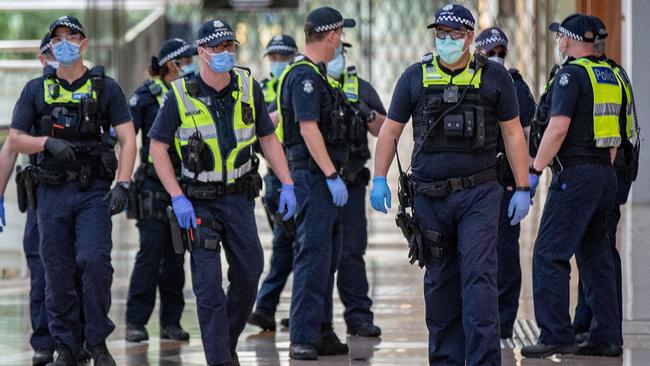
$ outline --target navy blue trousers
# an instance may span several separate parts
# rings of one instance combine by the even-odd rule
[[[183,289],[185,281],[184,262],[184,256],[176,254],[173,249],[169,222],[150,217],[138,221],[138,227],[140,235],[140,249],[137,254],[132,274],[127,298],[126,323],[141,326],[147,324],[155,306],[156,300],[156,289],[160,292],[160,327],[179,326],[181,317],[185,304],[183,294]],[[147,177],[142,184],[140,193],[153,192],[165,192],[164,188],[160,182]],[[165,207],[172,203],[155,202],[154,208],[164,213]]]
[[[111,303],[111,289],[113,270],[111,263],[111,231],[112,225],[107,202],[102,199],[111,186],[109,181],[92,179],[87,191],[80,191],[76,181],[57,186],[40,184],[38,188],[38,227],[41,234],[40,241],[40,252],[45,272],[46,286],[46,304],[48,315],[50,332],[56,343],[65,345],[75,354],[80,351],[82,340],[80,336],[84,328],[86,343],[91,346],[103,343],[115,327],[108,315]],[[75,278],[77,270],[80,275],[83,295],[83,301],[78,297]],[[81,307],[85,317],[85,329],[81,319]]]
[[[415,217],[423,230],[433,230],[441,233],[445,252],[442,259],[427,260],[424,278],[424,292],[426,307],[426,321],[429,332],[429,365],[475,366],[500,365],[500,356],[497,276],[497,239],[499,207],[503,190],[495,180],[473,188],[453,193],[443,198],[432,198],[416,193],[414,203]]]
[[[207,240],[219,240],[224,250],[228,266],[227,276],[229,283],[226,294],[222,286],[221,251],[195,247],[191,254],[192,284],[197,303],[197,311],[204,351],[208,365],[212,366],[230,362],[239,336],[243,330],[254,305],[259,279],[263,269],[263,252],[257,233],[254,211],[255,202],[242,193],[218,198],[214,200],[192,200],[197,217],[206,222],[217,219],[223,226],[224,231],[219,233],[205,226],[200,226],[196,234],[199,241]]]
[[[619,317],[616,299],[615,273],[610,240],[608,236],[607,216],[615,202],[616,174],[611,166],[591,164],[585,164],[567,168],[562,173],[554,175],[544,209],[534,250],[533,263],[533,279],[534,301],[536,319],[541,331],[539,342],[548,345],[567,345],[575,343],[574,334],[569,313],[569,281],[571,268],[569,261],[574,254],[582,277],[586,300],[593,312],[594,320],[591,325],[589,341],[601,344],[618,343],[619,333],[616,324]]]
[[[294,273],[290,319],[290,339],[293,344],[315,344],[319,341],[322,322],[332,321],[332,297],[335,273],[339,263],[341,251],[341,209],[335,206],[327,186],[325,177],[321,174],[312,172],[308,169],[295,169],[292,173],[297,201],[297,212],[295,218],[297,230],[297,240],[294,250]]]
[[[270,269],[260,288],[257,298],[256,305],[256,310],[261,312],[270,316],[274,316],[280,299],[281,293],[285,286],[293,267],[293,247],[295,240],[295,235],[287,231],[284,226],[276,224],[273,230],[272,253],[270,261]],[[277,177],[273,174],[268,174],[264,177],[265,187],[265,192],[264,199],[270,210],[275,213],[278,209],[279,195],[281,188],[281,183]]]
[[[47,312],[45,304],[45,274],[39,251],[39,243],[40,237],[38,228],[37,211],[29,208],[26,214],[26,220],[23,241],[23,246],[28,268],[30,272],[30,315],[32,330],[32,334],[30,338],[30,343],[34,351],[53,351],[55,347],[55,343],[49,333]]]
[[[369,288],[364,257],[367,245],[366,195],[366,181],[359,180],[347,187],[349,196],[347,204],[341,209],[341,221],[343,225],[342,233],[343,237],[342,249],[337,278],[337,286],[341,300],[345,307],[344,318],[348,329],[354,328],[366,323],[373,323],[373,314],[370,309],[373,303],[368,295]]]
[[[625,175],[621,172],[617,172],[617,184],[616,203],[609,212],[608,218],[609,234],[609,238],[614,262],[616,279],[617,301],[619,312],[618,324],[620,337],[619,344],[623,344],[622,333],[622,272],[620,255],[616,247],[616,237],[618,225],[621,217],[621,210],[620,206],[626,203],[631,188],[631,184],[625,180]],[[574,318],[574,329],[578,331],[588,331],[590,328],[593,314],[586,300],[581,279],[579,285],[579,296]]]
[[[504,192],[500,208],[498,232],[497,247],[498,269],[499,313],[501,337],[510,337],[512,333],[518,310],[522,278],[519,247],[520,223],[514,226],[510,224],[511,219],[508,215],[508,207],[514,191],[504,188]]]

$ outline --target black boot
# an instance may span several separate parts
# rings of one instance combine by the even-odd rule
[[[127,324],[125,336],[126,341],[131,342],[138,342],[145,341],[149,339],[148,333],[145,327],[132,324]]]
[[[577,355],[592,356],[617,357],[622,356],[623,350],[621,346],[617,344],[609,344],[605,345],[597,344],[590,342],[584,344],[579,346],[575,354]]]
[[[283,318],[280,320],[280,324],[284,327],[289,328],[289,318]]]
[[[252,325],[259,326],[264,331],[276,331],[276,325],[274,317],[266,314],[257,310],[252,312],[248,319],[247,323]]]
[[[348,346],[342,343],[334,331],[331,322],[324,322],[321,326],[321,333],[319,342],[315,345],[319,355],[343,355],[348,354],[349,350]]]
[[[53,361],[53,351],[47,350],[36,350],[32,358],[32,365],[35,366],[43,366],[47,364],[48,363]]]
[[[381,334],[381,329],[373,324],[371,323],[364,323],[360,325],[352,328],[348,328],[348,334],[353,336],[368,337],[379,337]]]
[[[112,356],[108,350],[105,343],[101,343],[101,344],[93,346],[88,347],[91,354],[93,362],[93,366],[117,366]]]
[[[81,349],[78,355],[77,356],[77,361],[80,362],[85,362],[83,363],[90,361],[91,357],[92,357],[90,353],[86,348],[84,344]]]
[[[574,354],[578,348],[575,344],[569,345],[546,345],[539,343],[535,345],[528,346],[522,347],[521,354],[522,356],[528,358],[543,358],[551,356],[555,354]]]
[[[53,361],[47,364],[47,366],[76,366],[77,362],[76,358],[72,354],[72,352],[65,346],[61,345],[57,347],[56,356]]]
[[[167,339],[179,341],[189,341],[190,335],[179,326],[171,326],[165,327],[160,329],[160,339]]]
[[[317,360],[319,353],[315,346],[307,344],[298,344],[292,343],[290,346],[290,352],[289,354],[291,359],[302,360]]]

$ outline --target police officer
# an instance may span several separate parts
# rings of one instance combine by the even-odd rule
[[[333,89],[328,82],[324,63],[331,61],[341,45],[344,27],[352,27],[357,23],[351,19],[344,19],[338,11],[329,7],[321,7],[311,12],[307,17],[304,28],[305,36],[305,51],[293,59],[279,80],[278,93],[281,132],[297,189],[298,209],[295,219],[297,231],[297,240],[294,250],[294,278],[290,318],[290,357],[296,359],[315,360],[320,355],[348,354],[348,347],[339,340],[332,327],[332,298],[334,278],[340,256],[341,208],[347,203],[348,192],[345,184],[339,173],[348,159],[349,145],[345,125],[345,96]]]
[[[352,107],[348,120],[349,135],[351,144],[349,160],[343,167],[343,175],[348,191],[348,201],[341,211],[341,220],[343,224],[342,252],[337,275],[337,287],[341,300],[345,307],[344,317],[347,327],[347,333],[354,336],[377,337],[381,336],[381,329],[373,324],[372,302],[368,295],[369,289],[365,266],[364,256],[367,245],[367,225],[365,209],[366,187],[370,179],[370,171],[364,166],[370,157],[367,135],[369,131],[373,136],[377,136],[386,115],[384,107],[375,89],[365,80],[358,76],[356,67],[351,65],[346,67],[346,50],[353,45],[344,42],[334,59],[327,64],[327,74],[335,80],[329,83],[342,90]]]
[[[196,49],[180,38],[166,40],[161,46],[158,57],[152,57],[149,73],[154,79],[147,80],[137,89],[129,100],[130,108],[136,130],[142,130],[142,146],[140,150],[140,166],[136,172],[133,184],[138,198],[131,206],[137,209],[132,213],[138,220],[138,227],[140,234],[140,247],[133,270],[127,298],[126,319],[127,327],[125,337],[127,341],[138,342],[149,339],[145,326],[151,315],[156,302],[156,288],[160,293],[160,338],[187,341],[190,335],[181,328],[180,320],[184,307],[183,289],[185,281],[184,255],[174,253],[168,218],[164,209],[171,204],[171,200],[157,176],[149,152],[149,139],[147,135],[153,123],[162,98],[171,87],[171,82],[180,76],[194,72],[194,64],[192,58],[196,53]],[[177,171],[180,171],[180,161],[176,152],[172,147],[169,153]]]
[[[527,214],[530,204],[530,191],[526,169],[527,155],[525,138],[518,116],[519,112],[515,87],[505,68],[499,64],[468,52],[473,41],[474,17],[464,6],[448,4],[436,13],[435,22],[428,27],[435,28],[437,56],[429,53],[419,62],[412,65],[401,75],[394,92],[387,118],[380,132],[377,143],[371,203],[376,210],[386,212],[391,205],[386,175],[396,150],[396,144],[408,120],[412,117],[415,142],[409,183],[404,176],[400,181],[401,208],[412,205],[414,216],[402,230],[409,238],[412,261],[427,266],[424,281],[427,326],[429,331],[429,365],[500,365],[497,272],[497,235],[502,189],[496,179],[497,133],[500,128],[516,181],[515,193],[509,203],[508,210],[512,225],[519,223]],[[410,191],[414,192],[412,198],[403,197]]]
[[[517,315],[521,285],[521,272],[519,248],[520,225],[511,225],[508,213],[508,205],[515,192],[515,181],[507,159],[503,139],[499,138],[498,145],[497,165],[498,179],[504,190],[500,210],[497,244],[499,307],[500,331],[500,337],[504,339],[512,337],[513,327]],[[491,27],[482,31],[475,39],[476,50],[489,59],[503,65],[508,54],[508,38],[502,30],[496,27]],[[508,70],[514,82],[517,94],[520,121],[527,140],[530,130],[530,124],[534,114],[536,105],[528,86],[517,69],[512,68]]]
[[[36,210],[29,206],[29,202],[22,202],[27,212],[23,240],[23,247],[30,273],[30,313],[32,332],[30,343],[34,351],[32,365],[44,365],[52,360],[55,344],[49,332],[48,325],[47,311],[45,305],[45,275],[39,251],[39,233],[37,223]],[[4,192],[12,172],[18,154],[12,151],[7,140],[0,151],[0,218],[4,226],[5,222],[3,202]],[[58,68],[58,64],[50,48],[50,35],[48,31],[42,39],[39,51],[38,58],[44,68],[44,73],[50,72],[50,68]],[[77,360],[83,362],[91,358],[89,354],[83,346]],[[77,285],[77,294],[81,297],[81,289],[79,278],[77,275],[75,281]],[[36,155],[30,155],[29,164],[33,167],[36,163]],[[21,166],[21,172],[30,171],[30,175],[32,170],[26,166]],[[17,184],[25,184],[21,179],[17,179]],[[83,334],[80,334],[80,338],[83,344]]]
[[[608,231],[612,252],[616,277],[617,303],[619,311],[617,325],[620,335],[619,344],[623,345],[622,332],[622,275],[620,255],[616,247],[616,234],[621,215],[620,206],[626,203],[632,183],[636,179],[639,146],[638,123],[630,78],[625,70],[613,60],[607,58],[605,54],[605,44],[608,33],[604,23],[598,17],[590,16],[596,27],[596,39],[594,43],[594,52],[600,61],[610,65],[616,73],[624,89],[623,97],[626,102],[626,135],[627,139],[623,139],[617,151],[614,163],[617,179],[616,202],[609,212],[607,218]],[[584,295],[584,290],[580,280],[578,302],[575,313],[573,324],[577,344],[587,340],[593,314]]]
[[[83,306],[85,315],[85,338],[95,365],[116,365],[104,342],[115,326],[108,317],[111,299],[110,291],[113,269],[111,265],[111,226],[110,215],[121,212],[126,204],[127,192],[136,152],[135,134],[124,95],[115,81],[104,75],[103,67],[85,68],[82,55],[89,45],[83,27],[75,17],[63,16],[52,23],[50,30],[53,53],[60,65],[58,69],[31,81],[25,86],[14,110],[9,138],[14,151],[29,154],[38,153],[39,181],[37,200],[38,227],[41,235],[40,248],[47,285],[46,303],[50,332],[57,345],[57,356],[52,365],[76,365],[76,356],[81,350],[80,306]],[[75,292],[75,270],[80,270],[84,296],[81,302]],[[115,143],[108,132],[112,125],[121,145],[118,165],[113,147]],[[117,174],[118,183],[110,190],[110,184]]]
[[[596,354],[617,356],[622,353],[620,334],[617,321],[620,317],[616,299],[614,260],[608,235],[607,216],[615,202],[616,173],[612,165],[612,159],[621,141],[624,119],[620,117],[624,107],[623,90],[615,71],[607,64],[600,62],[594,53],[593,43],[596,38],[595,25],[589,17],[581,14],[573,14],[560,23],[553,23],[549,29],[555,32],[559,51],[567,60],[552,81],[549,92],[550,118],[531,168],[531,186],[534,190],[542,170],[557,156],[560,168],[555,168],[535,245],[533,261],[533,281],[535,313],[541,332],[538,344],[521,348],[524,357],[544,357],[558,353]],[[569,303],[569,291],[570,259],[575,254],[587,302],[592,310],[594,319],[591,325],[588,343],[576,348],[574,333],[568,311]]]
[[[295,224],[292,219],[284,221],[276,214],[278,206],[282,184],[270,168],[264,179],[265,191],[263,200],[268,218],[273,230],[273,250],[270,262],[270,270],[263,282],[257,295],[256,306],[248,321],[249,324],[256,325],[267,331],[272,331],[276,330],[275,314],[281,293],[292,270],[293,262],[293,245],[295,241]],[[286,67],[298,51],[295,40],[289,35],[284,34],[274,36],[268,43],[265,54],[270,60],[271,75],[261,83],[268,109],[275,123],[277,120],[277,106],[276,102],[278,81]]]
[[[197,300],[197,310],[204,349],[208,365],[239,365],[235,350],[238,338],[244,327],[254,305],[258,281],[263,268],[263,255],[257,232],[254,213],[254,199],[262,186],[252,145],[259,139],[263,151],[282,184],[279,209],[284,215],[283,219],[289,219],[295,211],[295,199],[293,183],[290,177],[283,150],[274,133],[274,126],[268,115],[260,86],[253,79],[247,69],[234,67],[237,42],[230,26],[221,20],[209,20],[202,25],[197,36],[198,56],[202,60],[199,76],[182,78],[172,82],[172,89],[167,93],[149,134],[151,141],[150,150],[158,176],[172,199],[172,205],[179,227],[186,231],[191,253],[192,284]],[[229,285],[227,295],[222,291],[220,252],[220,242],[227,257]],[[168,152],[169,146],[175,146],[182,162],[180,185],[177,180]]]

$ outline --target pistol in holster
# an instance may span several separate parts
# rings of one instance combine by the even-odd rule
[[[37,167],[30,164],[23,167],[19,165],[16,168],[16,180],[18,204],[20,212],[25,213],[29,207],[29,209],[36,209],[37,205],[36,198],[36,191],[38,183],[37,176]]]
[[[171,206],[168,206],[166,210],[169,219],[170,227],[173,249],[176,254],[184,254],[185,250],[192,252],[192,244],[190,238],[189,231],[180,227],[177,217],[174,212]]]

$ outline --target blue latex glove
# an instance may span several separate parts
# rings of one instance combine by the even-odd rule
[[[517,225],[528,213],[530,206],[531,201],[530,196],[530,192],[522,191],[515,192],[510,201],[508,209],[508,216],[512,218],[510,224],[513,226]]]
[[[295,214],[297,205],[296,198],[294,191],[294,184],[282,184],[282,189],[280,195],[278,210],[279,213],[285,213],[283,217],[283,221],[287,221]]]
[[[340,176],[335,179],[326,179],[326,182],[333,199],[333,203],[337,206],[340,207],[344,206],[347,202],[348,198],[348,193],[347,188]]]
[[[189,229],[190,227],[197,228],[197,220],[195,212],[193,207],[190,201],[182,194],[172,198],[172,207],[174,212],[177,217],[178,223],[181,228],[185,229]]]
[[[539,183],[539,176],[535,175],[537,174],[529,173],[529,183],[531,191],[530,192],[530,196],[533,198],[536,192],[536,189]]]
[[[387,214],[387,208],[390,209],[391,207],[391,193],[386,180],[386,176],[377,176],[373,178],[373,185],[371,191],[370,198],[372,207],[376,210]]]
[[[5,216],[4,201],[4,197],[2,196],[0,196],[0,222],[1,220],[0,232],[4,231],[3,230],[3,227],[6,226]]]

